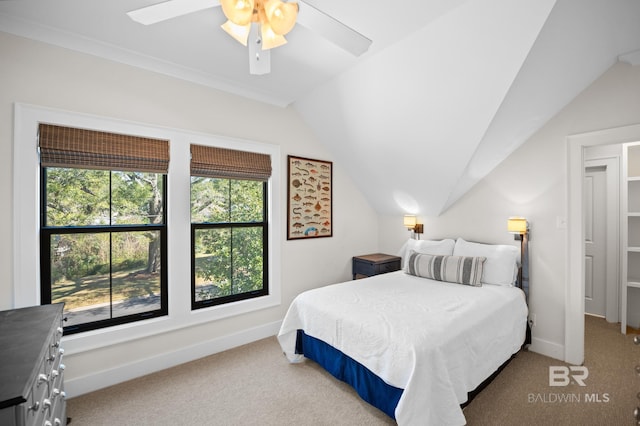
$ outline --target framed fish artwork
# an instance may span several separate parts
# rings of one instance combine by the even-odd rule
[[[332,237],[332,162],[317,160],[289,155],[288,159],[287,224],[287,240],[327,237]]]

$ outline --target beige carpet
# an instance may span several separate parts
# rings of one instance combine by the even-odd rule
[[[336,380],[313,362],[291,365],[285,360],[274,337],[69,400],[68,411],[73,426],[90,425],[382,425],[396,424],[390,418],[361,400],[350,387]],[[586,355],[585,365],[590,371],[584,387],[574,384],[564,387],[549,387],[549,366],[565,365],[561,362],[530,352],[521,352],[486,389],[481,392],[464,410],[469,425],[634,425],[632,411],[638,402],[636,395],[640,390],[640,377],[635,377],[634,366],[640,363],[640,346],[633,345],[631,336],[620,335],[618,325],[587,316]]]
[[[620,324],[608,324],[604,319],[586,316],[585,355],[585,365],[590,375],[584,382],[586,386],[574,384],[564,387],[549,387],[549,366],[561,366],[565,363],[530,352],[521,352],[497,378],[471,402],[464,412],[469,425],[592,425],[613,426],[634,424],[633,410],[639,402],[635,395],[640,391],[640,378],[635,375],[634,367],[640,363],[640,347],[633,344],[633,335],[620,335]]]

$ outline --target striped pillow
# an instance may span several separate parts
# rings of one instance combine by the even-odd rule
[[[473,286],[481,286],[481,280],[483,271],[483,267],[486,257],[476,257],[454,256],[435,255],[423,254],[411,250],[405,265],[405,272],[412,275],[437,280]]]

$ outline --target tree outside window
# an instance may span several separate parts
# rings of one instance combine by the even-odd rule
[[[266,183],[261,181],[200,177],[193,176],[191,180],[192,258],[192,308],[196,309],[212,305],[230,302],[268,294],[266,251],[267,232],[266,213]]]
[[[168,314],[166,261],[167,233],[165,217],[166,205],[166,175],[168,168],[168,141],[40,123],[38,132],[41,164],[40,242],[41,304],[65,303],[65,334],[96,329]]]
[[[162,312],[163,286],[162,249],[165,232],[164,217],[164,176],[160,174],[63,168],[45,168],[43,172],[44,201],[43,205],[44,223],[42,230],[42,278],[44,299],[51,303],[65,302],[66,319],[66,332],[82,331],[134,319],[140,314],[155,315]]]

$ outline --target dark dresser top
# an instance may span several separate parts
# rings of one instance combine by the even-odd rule
[[[391,255],[380,253],[375,253],[373,254],[354,256],[354,257],[359,259],[369,261],[374,263],[400,260],[401,258],[398,256]]]
[[[54,326],[54,321],[60,321],[62,314],[63,304],[54,304],[0,311],[0,409],[25,402],[30,387],[36,378],[37,369],[45,356],[48,344],[59,323]]]

